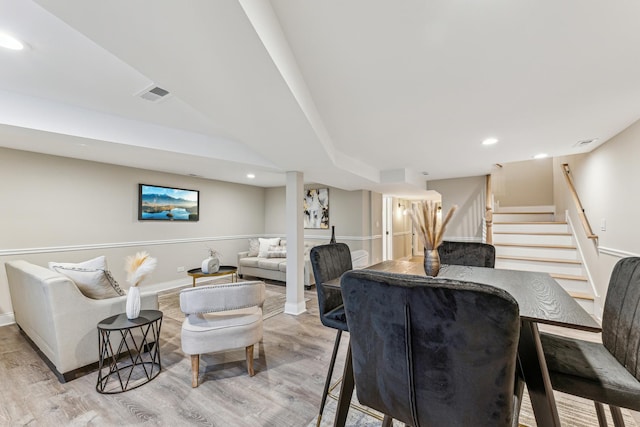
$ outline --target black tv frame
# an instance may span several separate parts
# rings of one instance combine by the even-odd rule
[[[163,221],[186,222],[190,222],[199,221],[200,206],[200,194],[199,190],[188,189],[140,183],[139,185],[138,198],[138,221]],[[161,216],[145,217],[145,213],[147,213],[144,208],[143,196],[150,193],[143,191],[147,188],[157,189],[162,193],[157,193],[160,195],[166,195],[172,192],[178,193],[183,192],[193,193],[190,195],[195,195],[195,212],[187,211],[190,212],[187,218],[179,218],[172,215],[170,211],[166,215],[166,217]],[[171,202],[160,206],[171,207]],[[187,199],[177,199],[180,200],[189,200]],[[160,211],[165,213],[166,210]],[[172,196],[166,196],[169,198]],[[191,206],[189,209],[193,209]]]

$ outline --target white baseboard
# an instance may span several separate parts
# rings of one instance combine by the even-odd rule
[[[145,284],[140,285],[141,290],[144,294],[144,292],[160,292],[178,288],[190,285],[193,283],[191,277],[188,277],[170,281],[152,284],[147,285]],[[210,281],[223,280],[228,280],[230,276],[226,276],[212,277],[206,278]],[[202,282],[206,281],[204,277],[200,280]]]
[[[15,318],[13,312],[9,313],[0,314],[0,327],[10,325],[15,323]]]
[[[151,284],[144,284],[140,285],[141,292],[160,292],[169,290],[192,284],[192,278],[188,277],[171,281]]]

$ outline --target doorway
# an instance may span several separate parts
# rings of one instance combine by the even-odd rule
[[[389,196],[384,196],[383,199],[382,226],[382,246],[383,252],[382,257],[383,261],[389,260],[393,258],[393,198]]]

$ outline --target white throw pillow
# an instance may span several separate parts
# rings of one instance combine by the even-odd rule
[[[258,238],[253,238],[249,239],[249,245],[248,256],[250,257],[254,257],[258,256],[259,252],[260,243]]]
[[[271,246],[275,246],[279,245],[280,238],[273,238],[269,239],[259,238],[259,250],[258,257],[261,257],[266,258],[268,255],[269,247]]]
[[[101,256],[81,263],[69,263],[49,262],[50,269],[66,276],[73,280],[81,292],[89,298],[96,299],[105,299],[125,295],[117,282],[108,270],[105,257]]]

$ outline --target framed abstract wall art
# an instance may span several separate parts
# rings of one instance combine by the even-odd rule
[[[321,188],[319,189],[306,189],[304,196],[304,228],[315,229],[329,229],[329,193],[328,188]]]

